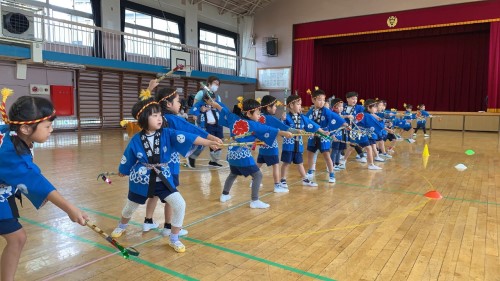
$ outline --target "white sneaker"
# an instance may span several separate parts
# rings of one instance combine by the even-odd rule
[[[415,133],[413,133],[414,138],[416,136],[418,135]]]
[[[252,201],[250,204],[250,208],[257,209],[262,209],[269,208],[270,206],[270,205],[259,200],[255,200],[257,201]]]
[[[282,188],[284,188],[288,189],[289,187],[287,184],[286,180],[281,180],[280,183]]]
[[[226,195],[222,194],[220,197],[220,202],[224,203],[225,202],[231,199],[231,195]]]
[[[169,236],[171,233],[171,229],[163,228],[161,232],[161,235],[167,237],[165,236]],[[188,234],[188,231],[184,229],[181,229],[178,234],[180,236],[184,236]]]
[[[306,178],[310,180],[312,180],[314,176],[314,173],[311,173],[307,172],[306,174]]]
[[[317,187],[318,185],[318,184],[306,178],[307,179],[303,179],[302,184],[306,186]]]
[[[337,166],[339,170],[340,170],[346,169],[345,163],[342,163]]]
[[[367,161],[366,157],[362,157],[358,159],[355,160],[361,163],[367,163]]]
[[[374,158],[375,161],[380,162],[385,162],[385,160],[379,156],[378,156]]]
[[[356,159],[361,159],[361,157],[358,153],[355,158]]]
[[[335,177],[330,177],[329,179],[329,183],[335,183],[336,181]]]
[[[335,165],[334,167],[334,171],[340,171],[339,165]]]
[[[118,227],[116,228],[115,228],[111,234],[112,239],[113,238],[117,238],[121,236],[121,235],[127,230],[119,227]]]
[[[426,134],[424,134],[425,139],[426,138],[430,137],[430,135]]]
[[[181,253],[185,252],[185,247],[180,240],[174,241],[176,242],[169,241],[169,246],[171,246],[176,252]]]
[[[289,191],[289,189],[287,188],[285,188],[281,186],[275,186],[274,191],[276,193],[288,193]]]
[[[344,160],[344,155],[340,155],[339,161],[340,160]]]
[[[415,143],[415,140],[413,139],[407,139],[407,140],[410,144]]]
[[[382,170],[382,168],[373,164],[370,164],[368,167],[369,170]]]
[[[394,158],[389,154],[387,153],[383,153],[385,154],[380,154],[380,156],[382,156],[388,159]]]
[[[151,230],[154,229],[158,228],[159,224],[155,223],[144,223],[143,226],[143,231],[146,232]]]

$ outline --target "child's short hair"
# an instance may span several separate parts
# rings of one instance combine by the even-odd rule
[[[379,103],[386,105],[387,105],[387,104],[386,100],[379,100]]]
[[[161,108],[159,104],[155,100],[151,98],[151,99],[142,100],[138,102],[133,106],[131,111],[132,115],[137,121],[137,123],[141,129],[146,130],[148,129],[149,125],[148,118],[154,113],[161,113]]]
[[[175,88],[168,87],[170,88],[164,88],[160,89],[156,95],[156,101],[160,104],[161,108],[163,114],[170,112],[167,107],[167,102],[168,102],[172,103],[173,101],[178,95]]]
[[[253,99],[248,99],[243,101],[243,105],[242,114],[244,118],[248,119],[247,114],[247,112],[254,113],[252,112],[259,108],[260,108],[261,105],[257,100]]]
[[[296,101],[301,99],[299,95],[290,95],[289,97],[288,95],[286,102],[287,102],[287,106],[288,106],[292,105],[290,104]]]
[[[274,103],[276,103],[277,100],[276,97],[269,95],[267,95],[263,97],[261,101],[261,112],[266,113],[268,113],[267,107],[270,106],[272,107]]]
[[[425,107],[425,104],[420,104],[417,106],[417,110],[418,108],[419,110],[423,107]]]
[[[326,95],[324,91],[320,89],[316,89],[318,90],[313,91],[312,96],[312,98],[315,98],[322,95],[326,97]]]
[[[410,109],[411,110],[412,109],[412,105],[410,104],[406,104],[405,107],[406,110]]]
[[[358,93],[353,91],[346,93],[346,98],[357,97],[358,97]]]
[[[336,98],[331,101],[331,106],[332,108],[336,108],[339,104],[343,104],[344,103],[342,99],[338,98]]]
[[[210,76],[207,78],[207,82],[209,86],[211,84],[215,81],[218,81],[220,85],[220,81],[218,77],[216,76]]]
[[[377,105],[378,101],[373,99],[367,99],[364,103],[365,109],[368,109],[372,107]]]

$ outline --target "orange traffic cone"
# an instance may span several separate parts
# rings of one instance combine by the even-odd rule
[[[443,198],[443,197],[439,192],[434,190],[435,191],[430,191],[424,194],[425,197],[432,199],[436,199],[438,200]]]

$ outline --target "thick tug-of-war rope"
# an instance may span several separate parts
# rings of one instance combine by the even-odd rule
[[[94,224],[94,223],[87,220],[86,223],[85,221],[86,225],[87,226],[100,235],[107,241],[120,251],[122,255],[125,259],[129,259],[131,255],[132,256],[139,256],[140,253],[134,248],[133,247],[127,248],[124,247]]]
[[[266,143],[259,141],[255,142],[236,142],[224,144],[220,144],[223,146],[250,146],[259,145],[263,145]]]

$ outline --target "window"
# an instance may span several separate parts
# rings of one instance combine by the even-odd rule
[[[209,30],[202,27],[200,27],[199,40],[200,56],[201,64],[221,68],[236,70],[237,66],[237,60],[235,56],[237,56],[236,43],[236,35],[231,36],[231,34],[220,34],[223,32],[218,32],[215,30]]]
[[[140,36],[140,37],[125,36],[125,44],[126,52],[136,54],[155,57],[168,58],[170,57],[170,48],[181,49],[177,46],[171,44],[173,43],[180,44],[179,24],[176,22],[128,9],[125,10],[125,33],[128,33]]]
[[[44,11],[47,16],[56,19],[93,26],[92,10],[90,0],[36,0],[39,2],[44,2]],[[86,46],[93,46],[94,34],[94,29],[56,20],[45,20],[45,40],[50,42]]]

